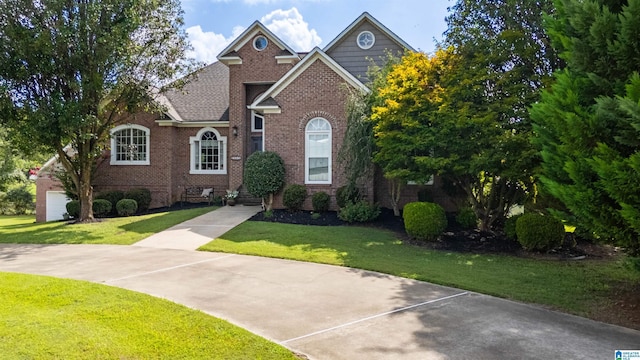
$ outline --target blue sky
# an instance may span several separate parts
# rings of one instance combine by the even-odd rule
[[[445,18],[448,7],[454,4],[454,0],[182,0],[187,33],[194,48],[192,56],[207,63],[215,62],[215,57],[232,40],[256,20],[260,21],[296,51],[308,51],[316,46],[323,47],[333,39],[365,10],[416,49],[428,52],[434,51],[434,38],[440,40],[446,28]]]

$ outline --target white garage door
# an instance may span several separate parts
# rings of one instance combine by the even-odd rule
[[[46,196],[46,221],[61,220],[63,219],[63,214],[67,212],[66,208],[66,204],[70,201],[67,197],[63,191],[47,191]]]

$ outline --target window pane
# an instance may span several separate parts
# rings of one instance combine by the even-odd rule
[[[328,175],[329,171],[328,164],[328,158],[309,158],[309,181],[328,181],[329,179]]]
[[[308,134],[309,144],[309,152],[308,157],[326,157],[330,156],[329,138],[329,134]]]
[[[115,142],[115,156],[117,161],[145,161],[147,158],[147,135],[144,130],[136,129],[123,129],[118,131],[113,135]]]

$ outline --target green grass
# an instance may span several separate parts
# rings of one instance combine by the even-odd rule
[[[418,247],[404,244],[390,232],[361,227],[319,227],[258,222],[245,222],[217,239],[203,246],[200,250],[256,255],[337,265],[370,270],[469,290],[515,300],[540,304],[586,317],[608,301],[611,289],[614,285],[638,283],[640,275],[626,268],[621,262],[603,261],[572,261],[538,260],[505,256],[468,254],[428,250]]]
[[[0,243],[60,244],[108,244],[129,245],[172,226],[215,209],[215,206],[190,209],[128,217],[103,219],[99,222],[84,224],[69,224],[61,222],[34,223],[34,216],[0,216]]]
[[[227,322],[177,304],[143,294],[108,286],[79,281],[10,273],[0,273],[0,352],[2,359],[297,359],[290,351]]]

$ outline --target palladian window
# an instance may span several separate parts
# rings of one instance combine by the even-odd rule
[[[190,174],[226,174],[226,137],[221,136],[214,128],[204,128],[198,132],[196,136],[190,138],[191,152]]]

